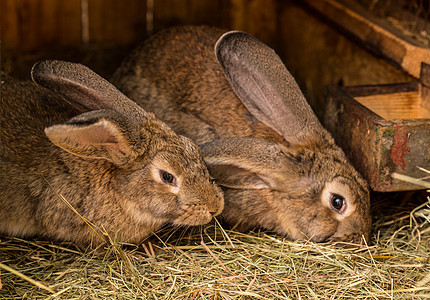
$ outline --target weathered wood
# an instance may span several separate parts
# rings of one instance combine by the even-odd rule
[[[282,57],[287,67],[300,85],[318,117],[322,118],[325,106],[324,90],[326,85],[343,85],[347,86],[364,85],[375,85],[407,82],[416,79],[384,60],[363,48],[346,36],[340,33],[336,26],[332,26],[316,14],[312,14],[306,6],[296,4],[289,1],[282,1],[278,3],[279,8],[278,29],[278,43],[276,49],[277,53]]]
[[[215,26],[228,27],[229,15],[229,0],[206,1],[196,0],[154,0],[154,6],[153,10],[154,14],[154,32],[167,27],[179,25],[201,25],[203,24]]]
[[[2,46],[8,49],[23,51],[44,49],[52,47],[73,46],[82,46],[83,29],[82,22],[81,0],[0,0],[0,21]],[[146,1],[138,0],[127,0],[126,2],[114,0],[87,0],[88,4],[88,24],[89,34],[87,42],[99,44],[122,45],[142,40],[146,32]]]
[[[356,97],[364,97],[368,96],[388,94],[392,94],[394,90],[399,93],[416,92],[419,88],[420,84],[416,82],[408,82],[406,83],[385,84],[373,85],[367,85],[347,86],[342,88],[349,92],[348,93],[353,95]]]
[[[344,30],[353,35],[359,40],[365,43],[371,49],[378,52],[416,78],[420,78],[421,66],[421,62],[430,63],[430,48],[419,45],[414,41],[404,36],[396,30],[380,23],[369,15],[362,11],[360,11],[356,8],[353,9],[335,0],[322,0],[318,1],[312,0],[303,0],[310,6],[326,17],[332,22],[338,25]]]
[[[143,40],[146,34],[146,1],[138,0],[129,0],[125,1],[111,0],[88,0],[89,26],[89,43],[117,45],[122,45],[138,41]]]
[[[81,37],[80,0],[23,0],[19,1],[13,0],[0,0],[0,20],[2,45],[7,48],[23,50],[31,50],[38,49],[42,45],[49,47],[53,45],[60,46],[76,44],[80,43]]]
[[[415,118],[407,119],[396,113],[396,118],[388,121],[355,100],[356,94],[360,95],[367,94],[367,98],[371,100],[372,96],[368,92],[358,92],[360,87],[345,88],[332,86],[327,89],[327,104],[323,122],[325,126],[333,135],[336,141],[343,149],[355,167],[365,176],[373,190],[384,192],[423,189],[419,186],[392,178],[393,172],[417,178],[426,176],[416,167],[430,168],[430,116],[426,115],[422,118]],[[396,85],[383,86],[379,87],[386,92],[381,95],[377,94],[373,95],[375,99],[390,101],[390,96],[397,97],[401,94],[415,100],[413,107],[422,108],[419,90],[420,86],[413,83],[408,87],[408,92],[399,93]],[[400,90],[407,88],[405,84],[399,85]],[[393,107],[385,103],[386,111]],[[391,94],[387,90],[391,88]]]
[[[421,66],[421,70],[420,79],[421,83],[427,87],[430,88],[430,63],[428,63],[422,62]]]
[[[381,94],[364,97],[354,97],[357,101],[379,115],[386,120],[411,119],[421,119],[425,118],[430,119],[430,111],[421,106],[421,97],[417,91],[413,91],[411,92],[401,92],[389,94]]]
[[[229,27],[232,29],[244,31],[255,36],[272,47],[276,48],[277,44],[281,42],[279,34],[277,30],[279,14],[279,12],[276,0],[230,0],[229,18],[230,22]]]

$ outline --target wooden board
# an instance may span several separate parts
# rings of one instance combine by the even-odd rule
[[[421,104],[423,100],[420,94],[416,92],[409,92],[386,94],[374,95],[362,97],[354,97],[357,101],[386,120],[413,119],[430,119],[430,111],[423,107]]]
[[[80,6],[81,0],[69,0],[65,1],[51,0],[24,0],[20,1],[14,0],[0,0],[0,16],[1,38],[3,47],[25,50],[33,50],[38,48],[42,45],[52,45],[61,46],[81,43],[81,15]]]
[[[88,43],[123,45],[142,40],[146,33],[146,1],[136,0],[119,1],[114,0],[0,0],[0,22],[2,46],[8,49],[13,49],[23,51],[35,50],[54,47],[77,46]],[[82,8],[86,3],[86,9]]]
[[[414,83],[390,85],[354,87],[340,87],[332,86],[328,88],[326,100],[327,104],[323,121],[324,126],[331,132],[339,146],[341,146],[352,163],[367,180],[374,191],[386,192],[425,189],[421,186],[393,178],[393,174],[399,174],[417,178],[428,176],[419,167],[430,170],[430,118],[397,118],[402,116],[403,112],[397,109],[395,105],[391,106],[390,99],[396,99],[400,102],[405,99],[409,103],[416,102],[408,107],[413,107],[417,105],[422,85]],[[391,120],[386,119],[365,107],[356,100],[357,97],[363,99],[382,99],[386,101],[384,109],[388,114],[396,117]],[[381,105],[373,103],[379,110]],[[418,113],[414,112],[411,116]]]
[[[430,49],[417,43],[416,41],[410,39],[395,29],[380,22],[364,11],[359,10],[359,8],[346,5],[340,1],[334,0],[304,0],[308,5],[316,10],[338,26],[344,31],[350,34],[363,43],[370,49],[384,56],[389,60],[413,76],[419,79],[421,72],[421,62],[430,64]]]
[[[143,40],[146,35],[146,1],[138,0],[129,0],[125,1],[111,0],[88,0],[88,6],[89,38],[90,43],[117,45],[122,45],[133,42]]]

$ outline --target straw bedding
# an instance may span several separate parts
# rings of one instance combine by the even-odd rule
[[[425,194],[426,201],[411,211],[403,211],[386,215],[376,216],[372,244],[362,247],[347,245],[317,244],[305,241],[292,242],[273,233],[263,232],[242,233],[224,229],[216,222],[206,226],[187,230],[167,228],[160,231],[139,246],[110,244],[96,250],[82,251],[69,244],[58,244],[42,241],[29,241],[12,238],[2,238],[0,242],[0,299],[49,299],[53,298],[70,299],[287,299],[430,299],[430,197]],[[408,196],[407,203],[416,202]]]

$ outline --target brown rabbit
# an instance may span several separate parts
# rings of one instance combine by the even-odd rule
[[[96,245],[103,241],[87,223],[120,242],[137,243],[167,222],[179,225],[198,225],[208,223],[213,216],[219,214],[224,206],[222,192],[211,180],[199,147],[190,140],[173,132],[169,127],[122,94],[112,85],[83,65],[58,61],[44,61],[36,64],[32,70],[32,80],[49,90],[30,82],[21,82],[2,74],[1,92],[0,205],[0,234],[27,237],[37,236],[51,239],[71,241],[79,245],[85,246],[92,242]],[[65,200],[73,207],[74,211],[69,207]]]
[[[250,35],[236,31],[224,33],[221,29],[187,26],[172,28],[158,33],[147,40],[127,58],[113,76],[112,81],[119,89],[146,109],[152,111],[176,131],[189,137],[202,146],[205,160],[212,175],[224,189],[225,207],[222,215],[227,222],[243,230],[259,227],[275,231],[294,239],[310,239],[317,242],[330,241],[360,242],[363,235],[368,241],[371,228],[369,194],[367,184],[348,162],[344,154],[320,123],[305,99],[295,81],[273,50]]]

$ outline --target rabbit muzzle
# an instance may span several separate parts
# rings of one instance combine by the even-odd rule
[[[350,243],[360,245],[366,245],[370,244],[370,220],[356,216],[351,216],[347,219],[346,219],[339,223],[337,230],[334,234],[327,239],[327,241],[334,242],[339,242]]]
[[[187,225],[192,226],[203,225],[211,221],[213,217],[219,215],[222,211],[224,207],[224,199],[220,188],[213,183],[205,181],[200,183],[203,187],[198,189],[201,192],[195,193],[186,193],[181,197],[180,201],[182,204],[179,209],[178,216],[174,219],[173,223],[179,225]],[[210,184],[210,186],[206,185]]]

